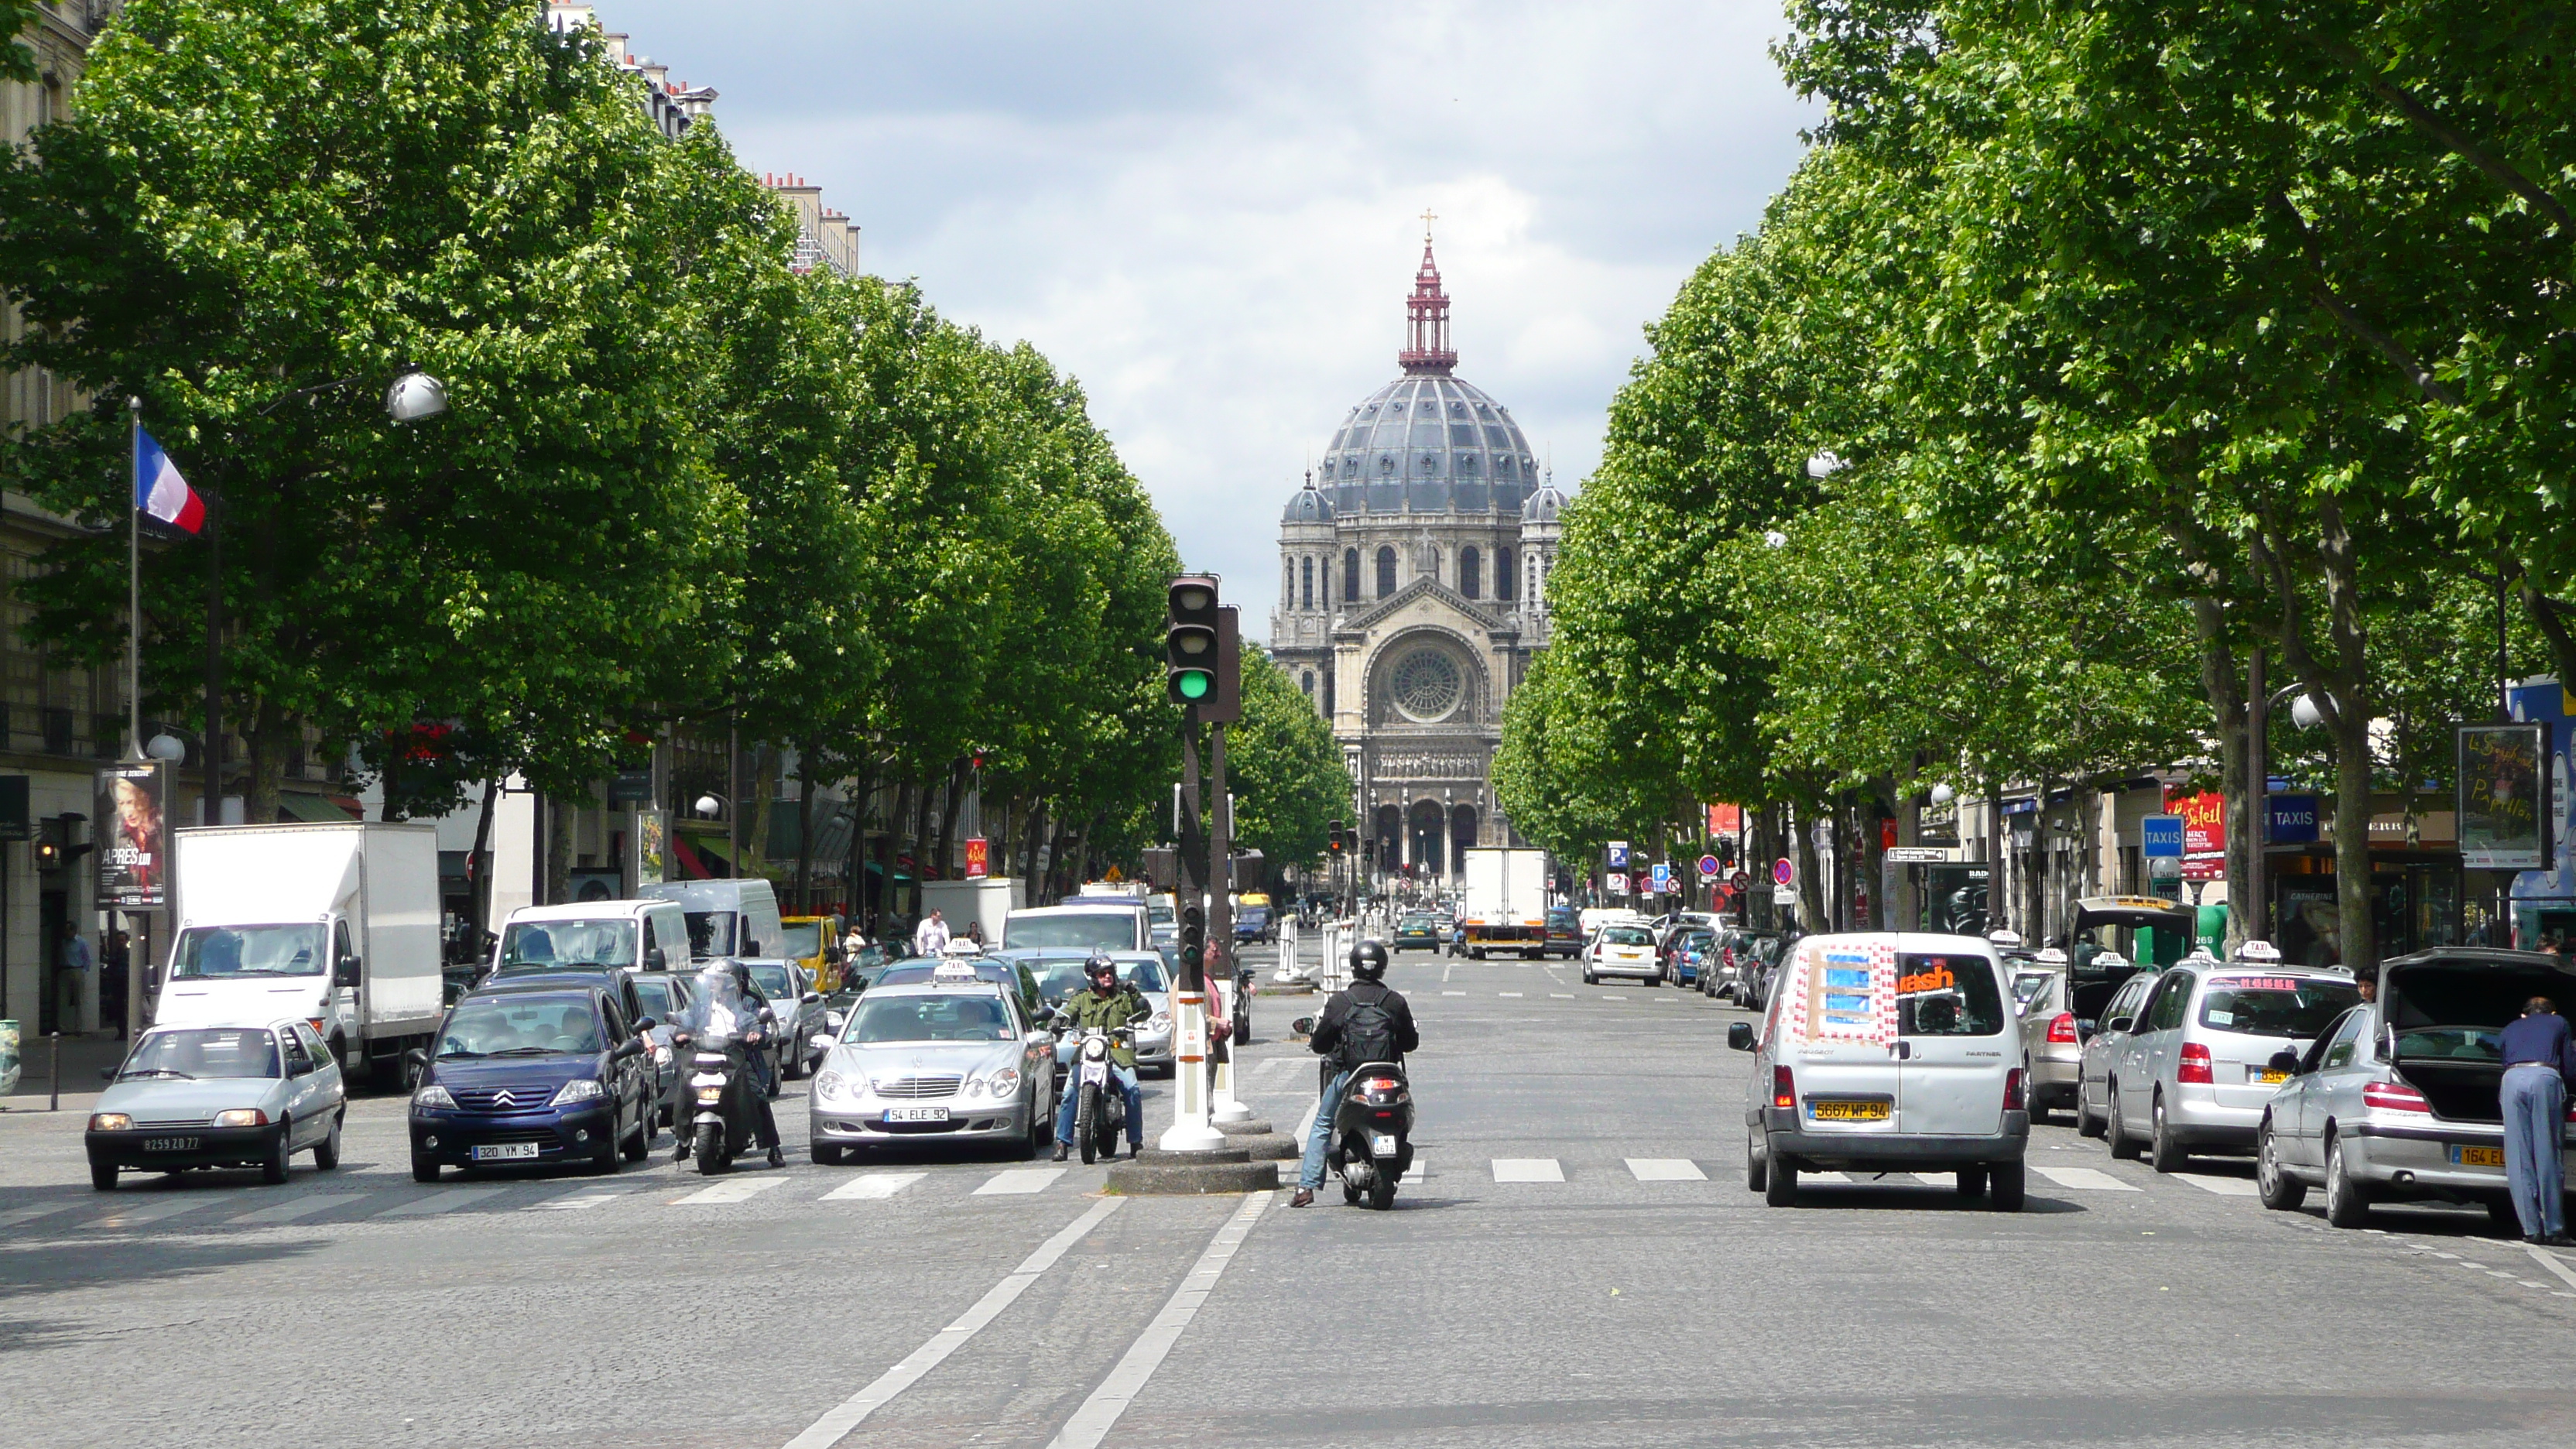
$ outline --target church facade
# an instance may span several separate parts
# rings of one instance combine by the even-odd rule
[[[1399,353],[1400,375],[1349,410],[1282,518],[1282,589],[1270,626],[1270,653],[1330,722],[1355,785],[1354,821],[1377,840],[1378,860],[1411,867],[1417,878],[1454,876],[1462,848],[1510,843],[1509,825],[1496,814],[1491,774],[1505,705],[1548,636],[1547,594],[1564,502],[1506,407],[1457,376],[1448,338],[1448,301],[1428,237],[1408,305],[1408,345]]]

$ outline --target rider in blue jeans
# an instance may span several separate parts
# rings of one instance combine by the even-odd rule
[[[1298,1208],[1310,1206],[1324,1179],[1337,1105],[1354,1071],[1367,1060],[1397,1060],[1419,1047],[1419,1036],[1404,997],[1382,983],[1390,959],[1384,943],[1371,939],[1354,944],[1347,961],[1354,984],[1330,997],[1310,1036],[1310,1049],[1327,1059],[1323,1089],[1305,1148],[1298,1187],[1289,1205]],[[1375,1043],[1357,1043],[1345,1029],[1355,1005],[1379,1006],[1392,1020],[1392,1040]]]
[[[1106,955],[1094,954],[1084,964],[1089,989],[1074,994],[1060,1009],[1059,1016],[1078,1032],[1095,1026],[1107,1032],[1148,1020],[1152,1011],[1139,992],[1118,982],[1114,961]],[[1141,1098],[1132,1039],[1111,1038],[1111,1076],[1124,1095],[1131,1159],[1141,1152],[1142,1121]],[[1057,1117],[1054,1161],[1065,1161],[1073,1144],[1080,1101],[1078,1057]]]

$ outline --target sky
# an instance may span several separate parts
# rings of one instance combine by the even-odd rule
[[[1002,342],[1026,339],[1084,385],[1093,415],[1153,497],[1188,567],[1224,573],[1250,636],[1266,632],[1280,511],[1346,411],[1391,377],[1428,209],[1451,305],[1458,373],[1507,405],[1570,493],[1597,463],[1608,403],[1644,347],[1642,333],[1701,259],[1750,229],[1796,163],[1813,109],[1786,90],[1767,50],[1785,26],[1776,0],[1398,4],[880,3],[872,0],[597,0],[601,22],[680,80],[717,89],[716,120],[750,170],[801,176],[859,225],[864,269],[917,280],[941,312]]]

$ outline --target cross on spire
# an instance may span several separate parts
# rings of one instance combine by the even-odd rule
[[[1427,246],[1432,238],[1432,223],[1437,220],[1436,214],[1426,207],[1426,211],[1420,215],[1425,224],[1425,240]]]

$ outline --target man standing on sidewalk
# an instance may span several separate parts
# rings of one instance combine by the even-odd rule
[[[2534,996],[2526,1004],[2523,1015],[2504,1029],[2500,1043],[2504,1070],[2500,1091],[2509,1186],[2526,1242],[2558,1247],[2571,1243],[2565,1232],[2562,1149],[2567,1081],[2576,1077],[2576,1043],[2550,998]]]

